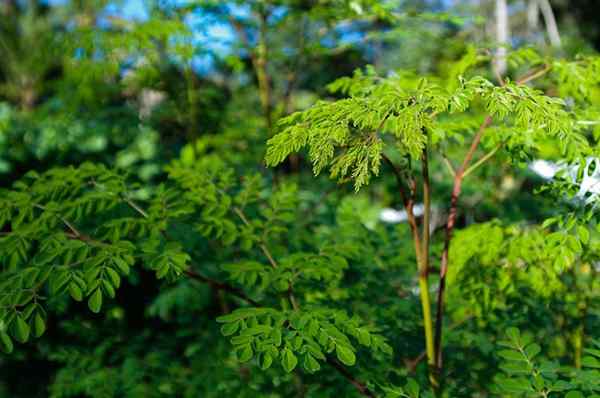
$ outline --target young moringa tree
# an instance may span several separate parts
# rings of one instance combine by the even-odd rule
[[[369,182],[372,175],[378,175],[383,160],[397,179],[400,198],[406,212],[412,233],[417,263],[427,361],[430,367],[430,381],[434,388],[440,387],[438,376],[442,370],[442,344],[444,317],[444,302],[451,241],[457,217],[459,199],[463,180],[498,151],[503,150],[515,159],[533,157],[540,143],[549,140],[558,144],[563,159],[568,162],[578,161],[592,153],[586,138],[586,129],[578,123],[578,115],[589,111],[589,102],[568,106],[562,99],[548,96],[527,84],[555,69],[559,71],[573,67],[582,68],[588,78],[598,67],[598,59],[591,59],[573,65],[541,59],[525,50],[511,55],[514,62],[527,58],[538,65],[514,81],[505,80],[497,73],[500,84],[496,85],[481,76],[461,78],[457,88],[452,88],[454,82],[446,82],[446,87],[437,79],[411,79],[404,75],[378,76],[370,70],[365,74],[358,71],[350,78],[342,78],[330,85],[331,91],[349,95],[350,97],[331,102],[322,101],[305,111],[295,113],[279,121],[282,131],[268,141],[267,163],[272,166],[279,164],[291,153],[307,146],[315,175],[329,167],[331,176],[340,180],[353,180],[356,191]],[[429,175],[430,160],[435,154],[446,163],[452,176],[452,186],[441,255],[435,322],[431,313],[430,283],[431,183]],[[457,168],[445,156],[445,149],[457,141],[461,142],[467,138],[471,141],[465,148]],[[422,186],[423,218],[419,228],[414,212],[418,180]],[[452,122],[466,118],[482,121],[474,132],[461,128],[457,132]],[[483,136],[495,146],[475,161]],[[480,63],[483,59],[471,55],[467,67]],[[582,86],[594,85],[597,78],[589,78]]]

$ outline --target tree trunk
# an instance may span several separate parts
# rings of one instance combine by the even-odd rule
[[[496,0],[496,39],[498,47],[495,62],[498,73],[501,75],[505,74],[507,67],[506,56],[509,43],[509,30],[507,0]]]
[[[549,0],[538,0],[539,7],[542,14],[543,15],[547,33],[548,35],[551,46],[556,47],[561,47],[561,40],[556,21],[552,8],[550,4]]]

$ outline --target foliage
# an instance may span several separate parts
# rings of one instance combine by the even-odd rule
[[[0,201],[0,396],[103,397],[325,397],[336,396],[399,397],[595,397],[600,395],[600,268],[597,179],[600,106],[600,57],[572,38],[562,50],[526,45],[537,32],[515,30],[515,47],[506,50],[507,71],[497,70],[497,45],[480,37],[491,22],[463,4],[434,6],[422,1],[285,1],[147,2],[142,16],[120,16],[120,5],[109,2],[24,3],[7,1],[0,6],[0,171],[4,176]],[[542,178],[533,172],[541,162],[553,173]],[[326,170],[334,182],[319,175]]]

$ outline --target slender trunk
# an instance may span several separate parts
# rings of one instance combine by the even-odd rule
[[[424,209],[422,227],[421,250],[421,260],[419,266],[419,284],[423,316],[427,356],[430,369],[430,381],[433,387],[437,388],[439,384],[435,370],[435,349],[433,337],[433,320],[431,312],[431,308],[428,279],[429,271],[430,223],[431,217],[431,194],[428,156],[429,136],[425,130],[424,132],[428,137],[428,142],[422,153],[422,169]]]
[[[507,48],[509,44],[509,26],[508,13],[507,0],[496,0],[496,41],[498,45],[498,49],[496,55],[495,62],[498,72],[502,75],[506,74],[507,66],[506,56],[507,54]]]
[[[549,0],[538,0],[539,7],[544,19],[545,24],[550,43],[554,47],[561,47],[561,40],[555,17],[551,6]]]
[[[428,280],[428,271],[420,236],[413,209],[416,185],[414,179],[410,178],[406,181],[400,169],[384,154],[383,159],[390,167],[394,173],[396,178],[399,192],[406,212],[414,246],[418,270],[420,302],[422,307],[423,325],[425,337],[426,355],[429,368],[429,376],[432,386],[437,389],[439,385],[435,371],[435,358],[433,334],[433,320],[431,310],[431,304]],[[424,152],[422,172],[426,179],[427,188],[424,188],[424,192],[429,197],[429,184],[428,167],[426,153]],[[408,193],[405,189],[406,184],[408,187]]]
[[[444,244],[441,260],[439,275],[440,275],[437,303],[435,338],[435,349],[436,355],[435,364],[437,371],[441,374],[443,363],[442,346],[443,328],[444,306],[446,281],[449,259],[449,249],[452,236],[456,221],[458,201],[461,191],[463,178],[468,167],[480,142],[483,133],[492,122],[492,118],[488,115],[477,132],[465,157],[462,164],[455,174],[449,212],[447,220]]]
[[[539,5],[538,0],[529,0],[527,7],[527,29],[529,37],[533,40],[539,25]]]
[[[266,124],[269,131],[271,131],[272,125],[271,92],[270,81],[267,68],[268,64],[268,51],[266,37],[267,19],[267,15],[265,12],[261,12],[259,16],[259,39],[255,67],[259,86],[260,98]]]
[[[267,20],[268,16],[265,10],[261,10],[259,14],[259,22],[258,43],[256,49],[252,49],[248,36],[242,23],[236,19],[233,15],[228,16],[230,21],[237,34],[249,53],[254,71],[258,82],[259,96],[264,117],[267,127],[270,132],[272,124],[271,86],[268,71],[268,51],[266,38],[267,34]]]

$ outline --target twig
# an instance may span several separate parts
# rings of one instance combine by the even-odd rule
[[[123,197],[123,200],[131,207],[137,212],[145,218],[149,218],[148,214],[142,209],[134,202],[130,199],[126,197]]]
[[[463,174],[463,178],[467,177],[467,176],[490,158],[500,149],[501,145],[498,145],[495,147],[489,152],[468,168]]]
[[[269,262],[274,269],[278,267],[277,263],[271,253],[267,246],[263,243],[260,243],[259,246],[269,261]],[[241,208],[234,206],[233,209],[234,211],[246,226],[251,226],[250,222],[249,221],[243,212]]]
[[[214,280],[198,273],[194,271],[189,270],[185,270],[184,273],[187,276],[192,279],[200,282],[205,283],[218,290],[225,291],[239,298],[256,307],[260,307],[260,304],[254,300],[250,298],[242,291],[228,284]]]
[[[83,234],[76,228],[70,222],[64,218],[59,214],[57,214],[57,216],[63,223],[75,236],[75,237],[79,237]],[[47,211],[48,211],[47,207],[38,204],[34,204],[33,206],[42,210]]]
[[[358,391],[362,395],[368,397],[374,398],[377,396],[373,392],[368,389],[364,384],[354,378],[350,372],[341,364],[335,359],[327,358],[327,363],[335,369],[351,383]]]
[[[547,73],[551,68],[551,66],[547,65],[544,66],[544,67],[539,70],[526,75],[516,80],[517,85],[518,84],[524,84],[540,77]]]
[[[453,176],[451,177],[455,177],[456,173],[456,172],[449,159],[445,156],[443,156],[443,161],[450,174]]]

